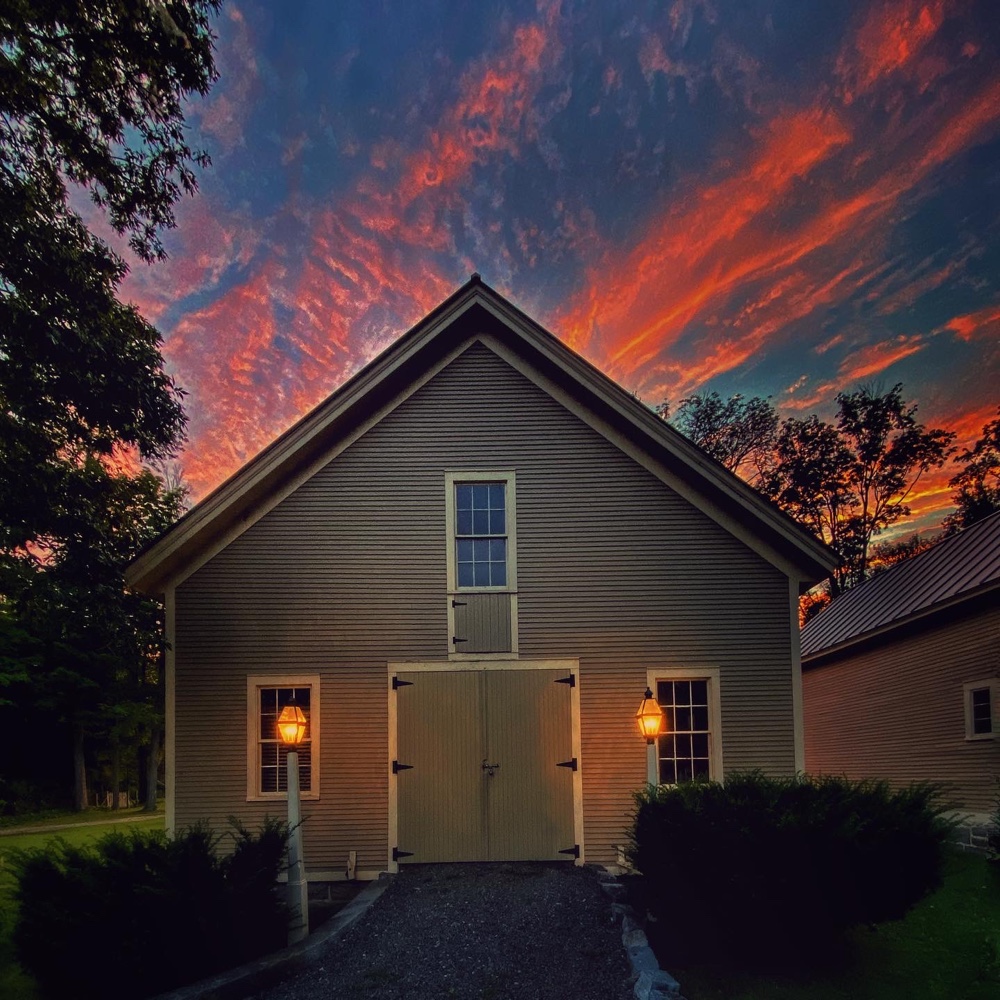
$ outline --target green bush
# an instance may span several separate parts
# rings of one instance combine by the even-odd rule
[[[756,772],[731,776],[725,783],[697,782],[670,787],[650,787],[638,794],[629,852],[630,863],[644,876],[644,904],[662,925],[662,935],[671,941],[676,961],[726,958],[756,965],[772,965],[790,955],[810,954],[833,942],[849,927],[897,919],[941,883],[945,844],[951,830],[939,786],[924,783],[895,791],[884,781],[853,782],[834,778],[769,779]]]
[[[171,839],[161,832],[110,832],[92,847],[73,847],[60,840],[45,849],[21,853],[13,858],[20,915],[13,935],[18,960],[36,979],[46,997],[133,998],[152,995],[230,967],[284,945],[288,918],[275,882],[283,868],[288,828],[281,822],[267,819],[256,836],[234,821],[234,848],[227,856],[219,852],[223,837],[199,824]]]

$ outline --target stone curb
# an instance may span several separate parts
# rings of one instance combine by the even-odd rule
[[[370,883],[319,930],[304,941],[246,964],[200,981],[159,995],[150,1000],[239,1000],[268,988],[293,973],[316,961],[327,944],[339,937],[366,913],[389,886],[391,878],[384,877]]]
[[[680,993],[680,985],[676,979],[658,966],[658,961],[648,942],[646,935],[631,906],[624,902],[627,890],[623,884],[617,881],[616,876],[607,873],[600,884],[603,891],[612,901],[612,919],[621,924],[622,942],[635,978],[633,993],[635,1000],[684,1000]]]

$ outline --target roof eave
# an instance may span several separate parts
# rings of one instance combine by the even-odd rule
[[[877,628],[858,634],[841,643],[802,655],[802,665],[804,669],[822,666],[828,661],[854,651],[855,647],[862,647],[885,638],[893,632],[933,617],[942,612],[953,611],[961,606],[981,599],[993,592],[1000,592],[1000,580],[992,580],[978,587],[958,594],[951,598],[920,609],[905,617],[896,619]]]

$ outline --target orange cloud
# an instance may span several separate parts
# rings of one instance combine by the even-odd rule
[[[969,314],[955,317],[946,324],[945,328],[954,332],[958,338],[966,342],[985,337],[995,338],[1000,337],[1000,305],[993,305]]]
[[[232,43],[220,51],[217,58],[220,74],[220,82],[209,99],[196,107],[195,115],[203,132],[215,138],[227,152],[242,143],[245,124],[252,108],[252,101],[258,80],[258,71],[254,48],[254,38],[243,14],[237,6],[228,3],[226,13],[235,26]]]
[[[431,131],[427,147],[412,154],[407,160],[399,186],[399,207],[404,209],[420,196],[439,188],[450,187],[465,179],[484,154],[502,151],[516,156],[530,103],[541,84],[544,58],[551,41],[543,25],[531,24],[516,29],[510,50],[485,67],[477,67],[463,75],[459,87],[460,95]]]
[[[850,382],[871,377],[887,369],[893,364],[922,350],[926,345],[923,337],[918,334],[913,336],[900,335],[889,340],[866,345],[852,352],[840,366],[839,373],[843,380]]]
[[[559,320],[570,344],[580,349],[600,334],[600,352],[616,365],[626,365],[632,369],[675,338],[723,292],[773,266],[782,252],[769,243],[762,221],[773,226],[773,217],[788,198],[792,187],[850,140],[850,132],[836,115],[817,109],[777,116],[760,136],[760,143],[747,163],[732,176],[688,195],[679,206],[668,208],[620,265],[605,261],[588,275],[588,293]]]
[[[845,101],[849,104],[859,96],[869,91],[884,78],[895,72],[904,72],[921,76],[921,88],[925,89],[940,69],[939,63],[921,63],[920,57],[943,23],[950,5],[944,0],[887,0],[869,7],[860,26],[838,60],[837,73],[843,84]]]
[[[994,79],[970,94],[946,91],[911,115],[878,122],[878,158],[865,145],[874,128],[863,105],[832,107],[827,96],[799,109],[781,109],[759,133],[742,163],[726,164],[732,176],[684,191],[653,217],[641,239],[622,260],[608,247],[588,274],[586,290],[554,320],[571,346],[584,351],[616,378],[675,397],[698,389],[698,382],[748,362],[772,341],[787,335],[795,322],[846,301],[876,279],[888,280],[893,264],[884,259],[885,244],[903,200],[923,191],[941,166],[1000,131],[1000,81]],[[888,75],[924,50],[942,22],[944,7],[930,6],[926,17],[915,10],[910,31],[901,33],[887,50],[854,47],[871,57],[860,62],[864,82]],[[860,378],[920,349],[914,341],[870,351],[844,372]],[[925,291],[947,280],[949,267],[924,276],[921,286]],[[680,341],[694,345],[694,356],[677,362]],[[903,292],[887,308],[907,302]],[[668,349],[673,359],[660,360]]]

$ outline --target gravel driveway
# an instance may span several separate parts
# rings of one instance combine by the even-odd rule
[[[592,869],[534,863],[407,866],[359,923],[334,942],[314,966],[256,997],[260,1000],[325,1000],[344,998],[475,998],[479,1000],[525,1000],[559,998],[570,1000],[627,1000],[631,997],[630,972],[618,928],[611,922],[610,903],[599,888],[597,872]]]

